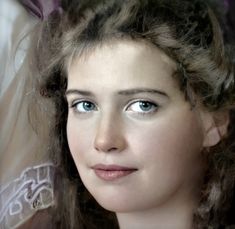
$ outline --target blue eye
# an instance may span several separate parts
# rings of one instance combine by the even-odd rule
[[[138,101],[134,102],[128,106],[127,110],[134,112],[141,113],[150,113],[156,111],[158,107],[158,105],[152,102],[146,101]]]
[[[87,101],[79,101],[81,102],[76,102],[71,106],[76,112],[81,113],[86,113],[91,112],[95,110],[97,110],[97,109],[94,103]]]

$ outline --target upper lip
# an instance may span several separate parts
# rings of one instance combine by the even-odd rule
[[[93,166],[90,168],[97,170],[115,171],[125,171],[136,170],[138,169],[124,166],[122,166],[114,164],[107,165],[103,164],[97,164]]]

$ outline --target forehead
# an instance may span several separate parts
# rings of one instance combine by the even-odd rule
[[[176,70],[176,63],[162,51],[155,46],[139,41],[121,40],[123,41],[117,41],[110,43],[106,43],[91,49],[87,52],[74,58],[68,66],[68,88],[73,87],[85,87],[89,84],[96,85],[102,85],[102,87],[107,89],[110,88],[114,89],[119,86],[123,89],[131,87],[148,87],[156,85],[160,89],[166,87],[175,87],[176,83],[172,76]]]

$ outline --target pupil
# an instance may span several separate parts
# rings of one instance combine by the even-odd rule
[[[93,108],[93,104],[88,102],[84,102],[84,106],[83,104],[84,109],[89,110],[91,110]]]
[[[140,105],[141,109],[144,110],[149,110],[151,108],[151,104],[148,102],[141,102]]]

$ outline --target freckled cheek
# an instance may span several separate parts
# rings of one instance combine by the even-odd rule
[[[140,162],[145,160],[147,164],[152,164],[153,162],[157,164],[161,164],[165,162],[163,161],[168,161],[168,157],[170,156],[173,146],[172,147],[172,142],[170,142],[169,135],[166,133],[164,133],[164,129],[157,128],[152,130],[144,131],[140,134],[138,134],[128,142],[132,142],[132,144],[130,144],[133,149],[132,151],[137,155],[138,155]]]
[[[171,169],[172,168],[178,169],[178,167],[191,164],[193,164],[196,157],[200,150],[200,142],[199,129],[195,126],[191,125],[191,123],[186,124],[182,121],[183,122],[167,123],[157,123],[150,128],[146,128],[148,131],[142,131],[135,135],[135,137],[130,137],[130,142],[132,142],[133,151],[139,156],[140,161],[146,161],[146,164],[150,166],[154,164],[158,164],[160,169],[161,165],[162,167]]]

